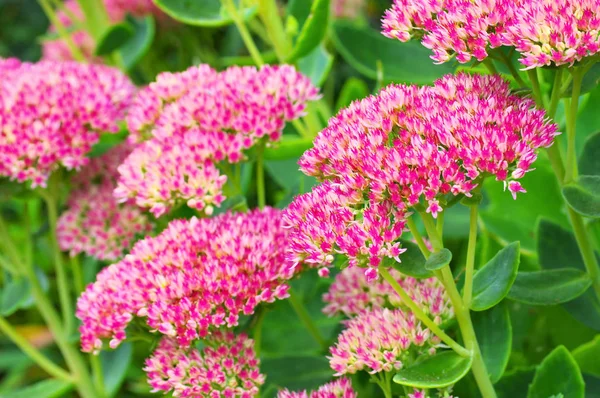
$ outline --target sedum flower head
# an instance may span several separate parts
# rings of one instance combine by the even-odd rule
[[[435,352],[435,347],[439,342],[438,338],[427,329],[422,327],[414,315],[401,310],[375,309],[365,311],[355,318],[347,322],[347,327],[338,337],[337,343],[330,350],[330,365],[337,375],[353,374],[364,369],[372,374],[380,372],[388,372],[401,369],[406,361],[410,360],[412,355],[431,354]]]
[[[327,304],[322,311],[326,314],[332,316],[340,313],[348,317],[356,316],[366,310],[383,308],[389,305],[397,307],[402,305],[402,301],[389,283],[380,279],[369,283],[362,269],[355,267],[348,267],[337,274],[328,292],[323,295],[323,301]],[[402,274],[396,270],[390,269],[390,273],[398,282],[404,290],[421,308],[425,313],[437,323],[440,324],[453,316],[453,309],[445,290],[437,278],[428,278],[419,280]]]
[[[83,322],[80,329],[82,349],[87,352],[100,350],[103,339],[109,339],[113,349],[125,338],[125,329],[134,316],[145,317],[150,328],[175,339],[181,346],[187,346],[194,340],[222,326],[232,327],[237,325],[240,314],[252,314],[259,303],[287,297],[287,282],[295,273],[284,257],[288,242],[288,233],[282,226],[280,211],[270,208],[240,214],[225,213],[210,219],[173,220],[161,234],[137,242],[130,253],[119,262],[104,269],[98,274],[96,283],[89,285],[78,301],[76,316]]]
[[[307,102],[318,98],[318,92],[307,77],[303,76],[290,66],[265,66],[259,69],[252,67],[232,67],[222,72],[217,72],[204,64],[180,73],[162,73],[156,81],[140,92],[128,116],[128,125],[132,133],[132,140],[139,141],[148,140],[126,160],[120,170],[122,175],[116,194],[121,200],[134,199],[139,205],[150,209],[156,216],[160,216],[177,202],[186,201],[188,205],[209,214],[214,206],[218,206],[224,198],[220,192],[226,177],[220,176],[214,165],[220,162],[237,163],[245,157],[243,152],[261,140],[274,141],[280,138],[285,122],[298,118],[304,113]]]
[[[310,392],[310,395],[307,391],[291,392],[288,389],[279,391],[277,398],[357,398],[358,396],[352,386],[350,379],[343,377],[344,378],[339,378],[320,387],[315,391]]]
[[[260,373],[259,361],[254,350],[254,341],[243,334],[237,336],[230,332],[217,332],[204,342],[206,346],[201,350],[181,347],[176,340],[167,337],[163,338],[150,358],[146,360],[145,369],[149,383],[155,392],[161,391],[170,392],[176,397],[200,397],[212,398],[216,397],[247,398],[258,396],[260,386],[265,382],[265,376]]]
[[[102,260],[116,260],[122,257],[125,251],[131,247],[134,242],[136,235],[144,235],[152,230],[148,217],[142,213],[138,207],[130,203],[119,204],[113,196],[117,175],[117,167],[131,151],[131,145],[123,144],[98,157],[90,160],[73,179],[74,189],[70,195],[67,207],[58,220],[57,231],[58,242],[62,250],[69,251],[72,256],[76,255],[82,252]]]
[[[48,176],[60,166],[73,170],[87,164],[86,154],[98,140],[100,132],[118,132],[117,121],[122,120],[133,95],[135,88],[125,75],[115,69],[103,66],[43,61],[35,64],[23,63],[17,67],[15,63],[8,62],[9,66],[0,67],[0,156],[0,175],[22,182],[31,182],[32,186],[45,186]]]

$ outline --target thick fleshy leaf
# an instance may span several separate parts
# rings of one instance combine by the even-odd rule
[[[121,55],[125,69],[130,70],[134,67],[143,56],[147,53],[151,46],[155,36],[156,27],[154,18],[150,15],[140,19],[128,16],[127,19],[134,29],[134,35],[121,46],[119,51]]]
[[[56,379],[48,379],[15,391],[2,395],[3,398],[55,398],[62,397],[75,387],[72,383]]]
[[[519,368],[513,369],[505,374],[495,385],[494,387],[496,391],[498,398],[515,398],[524,396],[535,375],[535,367],[530,367],[526,368]]]
[[[559,346],[549,354],[538,367],[532,383],[529,388],[527,398],[545,398],[562,395],[571,398],[584,398],[585,394],[585,388],[584,381],[579,368],[577,364],[567,349],[563,346]]]
[[[396,383],[417,388],[442,388],[454,384],[467,374],[471,367],[472,361],[471,357],[462,357],[453,351],[445,351],[434,355],[423,360],[409,367],[401,369],[392,379]]]
[[[153,0],[156,5],[169,16],[180,22],[191,25],[209,27],[217,27],[231,24],[233,21],[226,11],[219,0]],[[245,7],[238,11],[246,21],[257,13],[257,6]]]
[[[302,27],[291,53],[288,57],[287,62],[292,62],[309,54],[313,49],[317,47],[324,37],[327,30],[330,6],[329,8],[330,0],[313,0],[310,13]]]
[[[600,176],[600,158],[598,155],[600,152],[600,131],[588,137],[584,145],[583,151],[579,159],[579,173],[582,175],[591,175]],[[594,113],[597,114],[596,108],[594,108]]]
[[[276,160],[297,159],[308,149],[312,147],[313,143],[311,138],[303,138],[296,136],[284,134],[281,140],[264,149],[264,158],[267,160]],[[299,170],[299,168],[296,164],[296,169]]]
[[[492,382],[495,383],[502,377],[508,363],[512,347],[512,329],[509,311],[505,303],[502,303],[486,311],[473,313],[472,318],[473,324],[486,368]]]
[[[0,314],[3,316],[8,316],[12,314],[20,308],[30,296],[30,287],[27,281],[21,277],[17,279],[14,279],[4,285],[2,292],[0,306]]]
[[[528,272],[519,272],[515,281],[508,295],[512,300],[534,305],[554,305],[570,301],[582,295],[591,285],[591,280],[586,272],[571,268],[565,268],[563,269],[557,269]]]
[[[425,267],[426,260],[416,243],[405,240],[401,240],[401,247],[407,250],[399,256],[400,262],[398,262],[393,259],[385,258],[383,261],[383,266],[391,266],[403,274],[418,278],[427,278],[433,276],[432,272],[428,271]]]
[[[434,65],[429,57],[430,51],[415,41],[404,43],[384,37],[381,33],[366,26],[359,27],[348,21],[338,20],[334,22],[331,37],[340,55],[359,72],[372,79],[378,79],[378,64],[381,65],[384,82],[403,82],[421,84],[428,84],[445,74],[453,72],[453,68],[450,64]]]
[[[318,46],[307,55],[298,61],[298,66],[301,72],[308,77],[315,86],[322,86],[331,70],[334,59],[332,55],[328,53],[326,49],[322,46]]]
[[[434,271],[439,269],[449,264],[452,259],[452,253],[448,249],[444,248],[440,250],[431,254],[427,259],[424,266],[428,271]]]
[[[369,95],[369,89],[366,83],[362,80],[355,77],[351,77],[345,81],[345,82],[338,97],[336,104],[336,112],[340,109],[348,106],[354,101],[365,97]]]
[[[99,56],[107,55],[118,49],[135,36],[135,32],[134,28],[129,22],[125,21],[111,26],[102,36],[99,40],[94,53]]]
[[[482,311],[492,307],[500,302],[508,293],[517,275],[520,258],[520,246],[519,242],[513,242],[499,251],[491,260],[475,273],[473,280],[473,295],[471,307],[474,311]]]
[[[577,183],[566,185],[562,190],[563,197],[569,206],[578,213],[584,216],[597,218],[600,217],[600,176],[581,175],[578,179]]]
[[[133,347],[130,342],[125,342],[119,346],[116,350],[110,351],[103,351],[100,358],[103,371],[104,383],[106,391],[109,396],[114,396],[118,391],[124,380],[132,359]]]
[[[597,335],[593,340],[582,345],[573,350],[572,354],[579,367],[583,373],[588,373],[598,377],[600,377],[600,335]]]

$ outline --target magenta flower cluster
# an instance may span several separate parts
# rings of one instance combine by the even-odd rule
[[[278,394],[277,398],[357,398],[358,396],[352,387],[351,381],[347,378],[343,377],[328,383],[309,393],[307,391],[293,392],[286,390],[281,390]]]
[[[383,257],[397,258],[402,251],[397,242],[404,228],[405,219],[410,207],[421,206],[435,217],[443,208],[445,194],[470,196],[483,178],[490,175],[503,182],[512,195],[525,191],[518,180],[528,172],[536,158],[538,148],[551,146],[558,128],[546,119],[544,111],[536,109],[532,100],[512,94],[507,83],[498,76],[473,76],[463,73],[441,78],[432,87],[389,85],[378,94],[353,103],[330,120],[328,126],[316,137],[313,148],[309,149],[300,160],[301,170],[326,182],[309,193],[298,197],[285,213],[286,223],[292,232],[291,260],[330,264],[334,253],[345,253],[350,259],[350,265],[377,267]],[[377,275],[372,267],[367,272],[371,280]]]
[[[125,339],[125,329],[135,316],[145,317],[150,328],[173,338],[182,346],[188,346],[195,340],[222,326],[235,327],[241,314],[251,315],[258,304],[288,297],[286,282],[294,275],[294,268],[284,259],[288,241],[288,232],[283,228],[279,209],[266,208],[241,214],[225,213],[209,219],[173,220],[162,233],[155,237],[149,237],[136,243],[131,252],[123,260],[104,269],[98,274],[96,282],[88,287],[79,299],[76,315],[83,322],[80,328],[82,348],[85,352],[97,351],[102,348],[102,339],[109,339],[112,349]]]
[[[0,68],[0,175],[22,182],[31,182],[32,187],[45,186],[49,175],[61,166],[71,169],[76,169],[86,164],[88,160],[85,156],[97,141],[101,132],[118,132],[118,121],[124,119],[125,111],[130,104],[135,88],[125,75],[115,69],[104,66],[43,61],[35,64],[27,63],[19,64],[15,61],[3,61]]]
[[[116,185],[117,174],[117,167],[131,151],[131,144],[122,144],[99,157],[94,158],[75,175],[72,181],[73,189],[70,194],[66,209],[59,218],[56,231],[59,244],[62,250],[69,251],[72,256],[83,253],[102,260],[118,260],[133,244],[137,235],[143,236],[152,231],[152,226],[148,217],[136,206],[130,203],[119,204],[113,196],[113,191]]]
[[[132,133],[132,140],[145,141],[130,156],[119,169],[121,176],[115,195],[122,200],[133,198],[139,206],[149,209],[156,216],[162,215],[174,205],[183,201],[190,207],[209,213],[224,200],[221,190],[227,178],[220,174],[215,165],[220,162],[236,163],[244,159],[244,151],[260,141],[275,141],[280,138],[285,122],[302,116],[308,101],[318,98],[318,91],[307,78],[290,66],[265,66],[259,69],[252,67],[232,67],[219,73],[203,64],[181,73],[163,73],[138,95],[128,117],[128,125]]]
[[[481,62],[487,57],[489,50],[503,45],[515,47],[521,55],[521,63],[527,68],[555,65],[572,64],[586,57],[597,54],[600,48],[600,35],[598,31],[600,24],[600,4],[595,0],[489,0],[475,1],[453,0],[394,0],[392,7],[385,14],[382,23],[383,35],[405,41],[415,38],[421,40],[423,45],[433,51],[432,59],[441,64],[454,57],[463,64],[474,58]]]
[[[145,369],[149,383],[155,392],[161,391],[168,392],[172,391],[173,396],[184,398],[212,398],[219,397],[242,398],[252,398],[258,396],[260,386],[265,382],[265,376],[260,373],[259,366],[259,361],[254,350],[254,341],[243,334],[237,336],[230,332],[217,332],[204,341],[204,348],[200,350],[189,348],[181,347],[176,340],[167,337],[163,338],[150,358],[146,360]]]
[[[436,347],[440,342],[438,338],[426,328],[422,327],[414,315],[399,309],[391,310],[384,308],[364,311],[358,316],[346,322],[346,329],[341,332],[335,345],[330,348],[330,365],[337,375],[353,374],[364,369],[372,374],[380,372],[388,372],[402,368],[405,362],[411,361],[411,355],[426,355],[435,353]]]
[[[323,300],[326,304],[323,310],[324,313],[331,316],[341,314],[347,317],[353,317],[367,310],[380,309],[390,305],[394,307],[401,307],[403,303],[398,295],[388,282],[378,279],[369,283],[363,270],[357,267],[348,267],[337,274],[328,291],[323,296]],[[398,282],[403,289],[420,308],[426,314],[438,324],[440,324],[453,317],[453,308],[443,286],[436,278],[428,278],[419,280],[402,274],[394,269],[390,269],[390,273]]]

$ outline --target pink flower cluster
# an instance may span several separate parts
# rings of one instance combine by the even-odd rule
[[[71,38],[75,45],[87,59],[98,63],[102,60],[94,56],[95,46],[95,42],[88,32],[79,28],[84,22],[85,18],[77,0],[65,0],[64,5],[67,12],[60,10],[57,13],[57,17],[64,26],[70,30],[76,29],[70,33]],[[164,15],[154,4],[152,0],[104,0],[104,4],[110,21],[114,23],[123,21],[128,13],[137,17],[142,17],[148,15],[154,15],[159,18],[163,19]],[[42,45],[43,59],[54,61],[70,61],[74,59],[70,49],[66,42],[60,38],[43,41]],[[52,35],[57,35],[55,26],[51,26],[48,32]],[[74,22],[72,18],[76,19]]]
[[[119,169],[121,176],[115,195],[122,200],[134,199],[138,205],[149,209],[157,217],[179,202],[184,201],[191,207],[209,213],[225,199],[220,190],[227,179],[216,170],[215,164],[224,161],[235,163],[245,158],[243,152],[261,140],[274,141],[280,138],[285,122],[299,117],[304,113],[307,102],[318,98],[318,91],[307,78],[290,66],[265,66],[259,69],[252,67],[232,67],[219,73],[204,64],[180,73],[162,73],[156,81],[140,92],[128,116],[128,123],[132,139],[138,142],[148,139],[137,148]]]
[[[413,38],[421,39],[423,45],[433,51],[432,59],[440,63],[446,62],[454,56],[461,64],[470,61],[473,57],[480,61],[488,57],[488,48],[495,48],[502,45],[515,47],[522,56],[520,60],[525,67],[531,68],[544,66],[570,64],[597,53],[600,49],[600,36],[598,32],[600,25],[600,4],[595,0],[491,0],[474,1],[454,0],[394,0],[392,7],[386,12],[382,21],[383,34],[391,38],[407,41]]]
[[[254,342],[245,335],[235,335],[230,332],[217,332],[204,342],[205,346],[201,351],[182,347],[173,339],[167,337],[162,339],[152,356],[146,360],[145,370],[148,376],[149,383],[153,388],[153,392],[163,391],[168,392],[173,391],[173,396],[184,398],[201,397],[212,398],[219,397],[242,398],[250,398],[258,396],[260,386],[264,383],[266,377],[259,372],[259,361],[254,350]]]
[[[367,310],[383,308],[390,304],[395,307],[400,307],[402,303],[399,297],[390,284],[379,279],[369,284],[362,269],[355,267],[347,267],[337,275],[328,292],[323,295],[323,301],[327,304],[322,311],[326,314],[332,316],[341,313],[348,317],[352,317]],[[399,283],[412,300],[419,305],[424,312],[439,325],[453,316],[453,308],[441,283],[435,278],[430,278],[418,280],[412,277],[406,276],[391,268],[390,273]]]
[[[116,260],[123,256],[124,251],[130,248],[134,242],[136,235],[145,235],[151,231],[152,227],[147,216],[135,205],[128,203],[119,204],[113,196],[113,191],[116,185],[117,167],[131,151],[131,146],[123,143],[100,157],[94,158],[72,179],[74,188],[69,198],[68,207],[62,214],[58,221],[57,230],[58,241],[62,250],[69,251],[72,256],[83,252],[89,255],[102,260]]]
[[[357,398],[358,396],[356,392],[355,392],[349,379],[344,377],[345,378],[339,378],[320,387],[315,391],[310,392],[310,395],[307,391],[295,392],[291,392],[288,390],[281,390],[278,394],[277,398]]]
[[[366,370],[372,374],[380,372],[388,372],[402,368],[405,362],[410,360],[411,355],[433,354],[440,340],[426,328],[423,328],[413,314],[398,310],[384,309],[366,310],[358,316],[347,322],[347,327],[338,337],[337,343],[330,350],[330,366],[336,372],[336,376],[355,373],[362,370]]]
[[[25,63],[17,65],[17,61],[3,61],[0,71],[0,156],[0,175],[9,177],[20,182],[29,181],[35,186],[45,186],[48,176],[61,165],[69,169],[75,169],[87,164],[86,154],[98,140],[100,132],[118,132],[117,122],[124,118],[126,109],[130,104],[135,88],[125,75],[115,69],[103,66],[43,61],[35,64]]]
[[[179,345],[188,346],[194,340],[207,335],[216,328],[223,326],[232,327],[237,325],[240,314],[252,314],[259,303],[288,297],[286,282],[294,275],[294,268],[284,259],[289,235],[282,225],[280,211],[270,208],[238,214],[227,213],[208,219],[175,220],[160,235],[137,242],[130,253],[123,260],[104,269],[98,274],[96,282],[88,287],[79,299],[76,314],[82,322],[80,329],[83,352],[98,351],[102,346],[102,339],[110,339],[110,346],[114,348],[125,339],[125,329],[134,316],[145,317],[151,329],[176,339]]]
[[[341,18],[354,19],[361,15],[364,11],[366,7],[366,0],[332,0],[331,3],[331,10],[333,18]]]

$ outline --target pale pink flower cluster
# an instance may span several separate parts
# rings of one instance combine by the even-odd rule
[[[600,3],[596,0],[486,0],[476,1],[454,0],[394,0],[392,7],[386,13],[382,21],[383,34],[391,38],[407,41],[413,38],[421,40],[423,45],[433,51],[432,59],[442,64],[455,56],[460,63],[469,62],[474,57],[480,62],[488,56],[488,50],[502,45],[515,47],[521,55],[521,63],[527,68],[555,65],[571,64],[585,57],[596,54],[600,49],[600,17]]]
[[[85,156],[97,141],[101,132],[118,132],[117,122],[123,119],[132,99],[135,88],[128,78],[116,69],[98,65],[87,65],[68,62],[62,63],[43,61],[35,64],[23,63],[18,66],[16,61],[4,61],[0,71],[0,156],[0,175],[22,182],[30,181],[33,187],[44,186],[50,174],[61,166],[71,169],[76,169],[86,164],[88,160]]]
[[[91,60],[97,63],[102,62],[100,58],[94,56],[95,48],[95,41],[86,30],[81,27],[85,25],[85,18],[77,0],[66,0],[63,5],[67,11],[59,10],[57,13],[57,17],[60,21],[70,32],[71,38],[75,45],[87,59]],[[164,15],[154,4],[152,0],[103,0],[110,21],[114,23],[123,21],[128,13],[137,17],[142,17],[148,15],[153,15],[160,19],[164,19]],[[61,61],[69,61],[74,60],[74,56],[66,42],[60,38],[49,40],[42,41],[42,54],[44,60]],[[52,25],[49,30],[49,35],[57,35],[56,28]],[[76,19],[74,22],[71,17]]]
[[[329,316],[342,314],[348,317],[353,317],[367,310],[384,308],[389,305],[396,307],[402,306],[402,301],[388,282],[378,279],[370,283],[366,278],[363,270],[357,267],[348,267],[337,274],[328,292],[323,295],[323,301],[327,304],[322,311]],[[431,318],[438,324],[440,324],[453,317],[453,308],[443,287],[437,278],[428,278],[419,280],[402,274],[393,268],[389,272],[416,304]]]
[[[294,275],[294,267],[284,259],[289,235],[282,225],[280,211],[271,208],[243,213],[225,213],[209,219],[173,220],[161,234],[137,242],[130,253],[119,262],[104,269],[98,274],[96,282],[88,287],[79,299],[76,315],[83,322],[80,328],[82,349],[87,352],[101,350],[103,339],[110,339],[110,347],[116,347],[126,338],[125,329],[135,316],[146,318],[150,329],[177,339],[178,344],[184,346],[222,326],[235,327],[241,314],[251,315],[258,304],[286,298],[288,289],[287,281]]]
[[[396,258],[402,251],[397,242],[403,231],[406,213],[410,207],[423,203],[426,211],[435,217],[443,208],[445,194],[469,196],[484,177],[491,175],[504,183],[513,196],[525,191],[518,180],[531,170],[531,164],[536,160],[538,148],[551,146],[558,128],[547,120],[544,111],[536,109],[532,100],[512,94],[507,83],[497,76],[460,74],[441,78],[432,87],[389,85],[378,94],[353,103],[330,120],[328,126],[316,137],[313,148],[307,151],[300,160],[301,169],[307,174],[328,181],[309,193],[297,197],[285,213],[286,224],[292,231],[291,260],[330,264],[335,253],[345,253],[350,259],[350,265],[368,266],[369,279],[373,279],[382,257]]]
[[[123,144],[112,149],[102,156],[94,158],[73,177],[73,190],[70,195],[67,205],[67,209],[61,214],[57,226],[57,236],[60,247],[74,256],[82,252],[102,260],[116,260],[123,256],[124,252],[132,246],[137,235],[143,236],[151,231],[152,227],[147,216],[136,206],[130,203],[119,204],[113,196],[113,192],[118,174],[116,170],[118,166],[132,150],[130,144]]]
[[[372,374],[380,372],[388,372],[402,368],[405,362],[410,361],[414,355],[433,354],[440,341],[429,329],[423,327],[412,313],[405,312],[399,309],[391,310],[386,308],[363,311],[359,316],[348,321],[345,329],[338,337],[337,343],[330,348],[330,366],[336,372],[336,376],[347,374],[353,374],[364,369]]]
[[[318,98],[318,91],[307,78],[290,66],[265,66],[259,69],[252,67],[232,67],[220,73],[204,64],[180,73],[162,73],[156,81],[140,92],[128,116],[128,125],[132,133],[131,139],[138,142],[145,140],[131,155],[119,169],[121,176],[115,195],[122,200],[134,199],[139,206],[149,209],[157,218],[176,204],[184,201],[191,207],[209,213],[224,200],[221,189],[227,177],[220,175],[215,165],[223,161],[234,163],[244,160],[244,152],[261,140],[274,141],[280,138],[285,122],[302,116],[308,101]]]
[[[320,387],[316,390],[309,393],[307,391],[293,392],[286,389],[279,391],[277,398],[357,398],[358,396],[352,386],[350,379],[343,377],[344,378],[339,378]]]
[[[339,18],[354,19],[361,15],[365,11],[366,5],[366,0],[332,0],[331,3],[331,10],[333,18]]]
[[[146,360],[145,369],[149,383],[153,388],[153,392],[163,391],[172,393],[174,397],[189,398],[213,398],[217,397],[238,398],[252,398],[258,396],[260,386],[265,382],[265,376],[260,373],[259,367],[260,363],[254,350],[254,341],[243,334],[237,336],[230,332],[217,332],[204,341],[204,348],[200,350],[189,348],[181,347],[176,340],[167,337],[163,338],[150,358]]]

